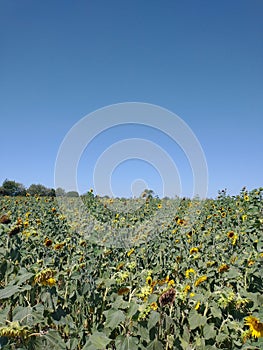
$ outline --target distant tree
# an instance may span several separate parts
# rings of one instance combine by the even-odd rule
[[[25,195],[26,191],[24,185],[20,183],[6,179],[3,183],[0,189],[0,195],[17,196],[21,196]]]
[[[0,196],[2,196],[6,195],[6,191],[5,190],[1,185],[0,190]]]
[[[44,186],[40,184],[31,184],[29,188],[28,187],[27,192],[31,195],[48,196],[50,191],[50,189],[49,189]]]
[[[154,194],[154,191],[150,189],[146,189],[142,192],[141,197],[144,198],[152,198]]]
[[[79,197],[79,193],[76,191],[70,191],[66,193],[66,196],[69,197]]]
[[[56,196],[65,196],[66,194],[65,190],[61,188],[57,188],[55,192],[56,194]]]
[[[47,194],[47,196],[51,197],[55,197],[56,196],[56,192],[55,189],[51,188],[49,188]]]

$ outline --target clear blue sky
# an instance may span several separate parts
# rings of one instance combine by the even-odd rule
[[[263,0],[169,0],[165,1],[117,0],[62,1],[50,0],[2,0],[0,4],[0,37],[1,41],[0,70],[1,161],[0,184],[7,178],[24,184],[41,183],[48,187],[54,187],[54,167],[59,146],[69,129],[84,116],[100,108],[116,103],[132,101],[151,103],[165,108],[175,113],[186,122],[196,135],[204,151],[208,165],[209,181],[208,195],[214,197],[220,189],[227,188],[230,194],[237,194],[243,186],[252,189],[263,185],[263,20]],[[172,154],[177,147],[166,137],[138,126],[127,130],[127,126],[101,134],[86,150],[79,165],[78,176],[82,192],[93,186],[92,174],[97,157],[112,143],[130,137],[148,138]],[[112,185],[116,196],[129,196],[131,183],[137,179],[145,179],[149,187],[159,194],[161,178],[151,166],[139,160],[132,160],[120,165],[113,174]],[[188,161],[180,154],[175,160],[182,180],[190,178]],[[182,194],[190,193],[187,180]]]

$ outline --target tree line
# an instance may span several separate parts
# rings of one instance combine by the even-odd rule
[[[44,196],[53,197],[57,196],[78,197],[79,193],[76,191],[72,191],[66,192],[64,189],[60,188],[56,189],[52,188],[48,188],[41,184],[32,184],[27,188],[22,184],[15,181],[6,179],[2,184],[2,186],[0,186],[0,196],[25,196],[29,194],[30,195],[35,196],[33,195]]]

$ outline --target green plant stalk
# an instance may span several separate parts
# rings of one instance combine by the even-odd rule
[[[102,322],[103,312],[105,308],[106,297],[108,292],[108,287],[106,287],[105,292],[103,298],[103,300],[101,310],[101,314],[99,320],[99,322]]]

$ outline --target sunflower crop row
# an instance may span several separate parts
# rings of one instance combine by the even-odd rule
[[[164,199],[150,197],[135,199],[100,198],[91,191],[83,198],[5,197],[0,197],[0,347],[4,349],[82,349],[86,350],[125,349],[137,350],[170,349],[263,349],[263,343],[263,221],[262,188],[248,192],[244,187],[237,196],[229,196],[222,190],[216,199],[201,200],[184,198]]]

